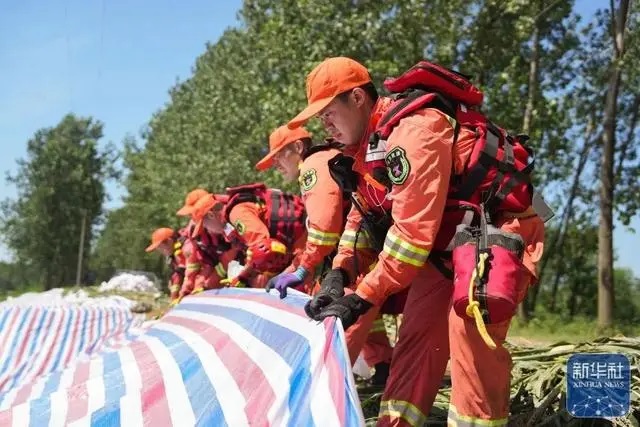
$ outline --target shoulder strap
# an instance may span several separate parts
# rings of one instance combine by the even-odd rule
[[[391,132],[401,119],[420,109],[428,107],[437,109],[454,119],[458,108],[458,104],[436,92],[431,92],[420,89],[413,88],[399,94],[395,98],[395,102],[387,112],[383,115],[378,123],[376,131],[372,133],[369,143],[373,146],[377,145],[379,140],[388,138]],[[455,136],[453,140],[457,139],[458,125],[456,120]]]
[[[314,145],[302,153],[302,159],[304,160],[314,154],[318,152],[325,151],[331,149],[335,149],[342,150],[344,147],[344,145],[330,138],[321,143]]]
[[[224,213],[225,221],[229,222],[229,216],[232,208],[241,203],[249,202],[254,203],[260,203],[266,201],[258,194],[256,189],[247,189],[240,192],[237,192],[233,194],[225,205],[224,209]]]

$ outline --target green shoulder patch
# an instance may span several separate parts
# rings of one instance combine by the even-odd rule
[[[239,235],[243,235],[246,229],[245,225],[239,220],[237,220],[234,225],[234,227]]]
[[[406,156],[406,153],[404,149],[400,147],[395,147],[387,153],[385,157],[385,161],[389,178],[393,184],[400,185],[405,182],[410,172],[411,168],[410,164]]]
[[[309,169],[304,172],[299,178],[299,182],[302,192],[308,191],[316,184],[317,180],[317,173],[315,169]]]

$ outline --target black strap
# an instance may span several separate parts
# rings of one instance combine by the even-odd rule
[[[395,99],[400,101],[384,114],[378,123],[377,128],[385,127],[389,121],[401,111],[417,99],[428,94],[434,94],[435,98],[431,101],[419,107],[423,108],[429,107],[438,109],[443,113],[455,119],[458,106],[455,102],[437,92],[419,87],[409,89],[395,96]],[[374,132],[370,137],[369,143],[371,147],[376,147],[380,137],[379,133]],[[459,131],[459,125],[456,119],[456,125],[454,129],[454,143],[457,139]]]
[[[302,159],[305,160],[312,155],[318,152],[325,151],[331,149],[335,149],[342,150],[344,147],[344,145],[328,137],[324,142],[312,146],[306,150],[302,154]]]
[[[453,270],[446,266],[445,261],[451,261],[451,253],[443,251],[431,251],[428,258],[431,263],[443,276],[449,280],[453,280],[454,277]]]
[[[499,133],[494,133],[491,128],[487,127],[486,142],[481,152],[477,163],[468,173],[463,182],[462,182],[453,196],[453,198],[464,200],[468,200],[487,175],[489,169],[497,164],[497,156],[499,145]]]
[[[482,277],[476,277],[474,295],[479,304],[479,308],[482,314],[483,320],[485,324],[489,323],[489,315],[487,299],[487,280],[489,265],[489,258],[485,262],[485,271]],[[476,245],[476,263],[474,268],[478,268],[480,260],[480,254],[485,253],[490,253],[488,245],[488,231],[489,213],[485,209],[484,205],[480,204],[481,213],[480,224],[480,231],[477,236]]]
[[[357,175],[353,170],[354,158],[345,155],[341,153],[329,160],[328,165],[329,171],[332,178],[344,194],[350,194],[357,191],[357,185],[358,179]]]
[[[251,202],[252,203],[261,203],[265,201],[257,196],[254,192],[250,190],[246,190],[233,195],[225,206],[225,210],[227,214],[227,218],[224,219],[228,222],[229,220],[229,215],[233,207],[241,203]]]

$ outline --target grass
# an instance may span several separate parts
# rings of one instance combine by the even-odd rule
[[[630,337],[636,337],[640,336],[640,325],[621,322],[610,328],[599,328],[595,319],[580,317],[569,319],[563,316],[550,314],[542,314],[533,318],[525,324],[515,318],[509,331],[508,338],[524,338],[533,342],[549,343],[560,341],[575,343],[596,339],[601,337],[622,335]]]

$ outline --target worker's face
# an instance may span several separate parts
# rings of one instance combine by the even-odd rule
[[[158,251],[165,256],[170,256],[172,253],[173,245],[173,241],[169,240],[166,240],[158,246],[156,250]]]
[[[298,141],[289,145],[274,155],[274,167],[283,177],[285,181],[290,182],[297,180],[299,173],[299,164],[302,160],[301,153],[301,142]]]
[[[361,88],[357,88],[352,90],[347,94],[337,97],[317,115],[322,122],[325,129],[333,138],[347,146],[358,144],[361,140],[369,122],[369,115],[371,110],[367,103],[368,98],[365,92]]]
[[[222,222],[214,212],[210,212],[204,217],[203,226],[211,233],[216,234],[220,234],[223,232],[223,228],[224,224]]]

